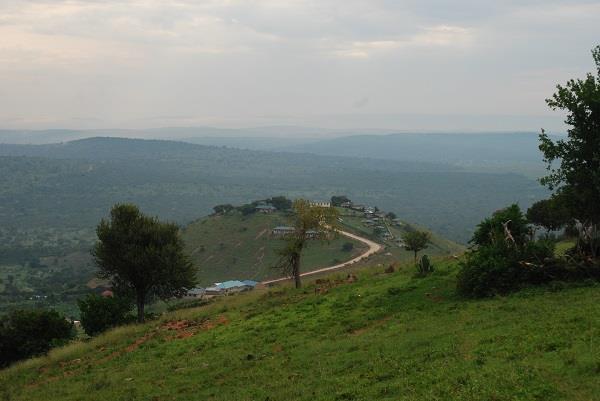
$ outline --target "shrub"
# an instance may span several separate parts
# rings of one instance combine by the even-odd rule
[[[434,268],[429,259],[427,255],[423,255],[420,260],[417,266],[417,275],[420,276],[425,276],[433,272]]]
[[[347,252],[348,252],[352,251],[354,247],[353,243],[349,242],[345,242],[342,246],[342,251]]]
[[[564,269],[560,262],[554,258],[554,242],[549,240],[533,240],[527,220],[516,204],[498,211],[478,225],[477,229],[471,241],[476,247],[467,253],[465,261],[461,262],[460,269],[457,279],[457,291],[465,296],[482,297],[507,293],[518,289],[528,284],[537,284],[564,277]]]
[[[95,294],[91,294],[85,298],[78,301],[80,312],[81,324],[87,335],[94,336],[113,327],[131,322],[135,319],[130,313],[132,308],[132,304],[130,300],[120,297],[103,297]]]
[[[44,354],[54,347],[65,343],[74,337],[73,325],[57,312],[52,310],[16,310],[7,315],[2,317],[0,324],[0,367],[4,367],[16,361]]]
[[[466,253],[466,260],[460,263],[460,269],[457,279],[457,289],[462,295],[476,297],[484,297],[499,294],[505,294],[523,287],[527,284],[537,284],[550,281],[557,276],[556,266],[553,262],[554,244],[549,241],[532,241],[521,250],[510,249],[502,246],[484,246]]]

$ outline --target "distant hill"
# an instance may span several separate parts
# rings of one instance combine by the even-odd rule
[[[533,170],[537,173],[543,173],[542,156],[538,148],[539,144],[538,133],[471,133],[467,134],[455,133],[404,133],[385,135],[360,135],[329,139],[279,148],[283,151],[352,157],[364,157],[382,159],[444,163],[479,169],[484,168],[489,171],[507,171],[527,173]]]
[[[483,217],[511,202],[518,202],[524,207],[547,194],[536,181],[517,174],[469,172],[460,167],[442,164],[431,158],[421,162],[243,150],[190,144],[181,142],[114,138],[91,138],[61,144],[39,145],[0,145],[0,225],[17,229],[52,227],[93,227],[115,202],[136,202],[145,212],[184,224],[197,216],[209,213],[214,205],[220,203],[238,204],[279,194],[294,197],[325,200],[336,194],[345,194],[358,202],[371,204],[397,213],[408,221],[419,223],[453,240],[467,242],[473,228]]]

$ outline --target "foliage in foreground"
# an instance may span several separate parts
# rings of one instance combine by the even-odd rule
[[[554,142],[543,132],[540,136],[540,147],[550,174],[540,180],[542,184],[555,191],[549,204],[555,209],[550,223],[556,225],[557,216],[562,215],[557,211],[562,211],[568,219],[558,217],[558,222],[561,227],[570,220],[575,220],[579,231],[577,250],[581,255],[596,259],[600,258],[600,88],[600,46],[596,46],[591,52],[596,66],[596,74],[588,73],[585,79],[570,79],[565,86],[557,85],[557,92],[546,103],[554,110],[561,109],[567,112],[565,123],[569,125],[568,137]],[[546,227],[554,229],[551,224]]]
[[[16,310],[1,318],[0,325],[0,367],[6,366],[16,361],[44,354],[54,347],[65,343],[74,336],[72,323],[68,321],[61,315],[55,311],[41,310]]]
[[[458,275],[457,288],[459,293],[466,296],[481,297],[507,293],[518,289],[528,284],[538,284],[552,279],[552,269],[548,264],[554,264],[554,243],[550,241],[533,239],[528,222],[522,213],[518,205],[514,204],[509,207],[496,212],[491,217],[486,219],[479,224],[473,236],[472,243],[475,247],[466,253],[464,261],[460,263],[461,269]]]

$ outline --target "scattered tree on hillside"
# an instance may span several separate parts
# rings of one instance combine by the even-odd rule
[[[392,212],[388,212],[386,215],[387,218],[391,220],[393,220],[397,218],[397,215],[396,214]]]
[[[291,275],[294,279],[296,289],[301,286],[300,274],[302,253],[307,245],[307,241],[311,239],[328,239],[335,231],[338,220],[338,214],[335,208],[312,206],[309,201],[303,199],[299,199],[293,202],[294,219],[293,224],[294,228],[294,232],[287,237],[285,247],[278,252],[280,257],[275,267],[282,269],[287,274]]]
[[[248,216],[256,212],[256,207],[258,203],[254,202],[253,203],[245,204],[236,208],[242,215],[243,216]]]
[[[94,259],[100,270],[98,276],[111,280],[113,288],[118,294],[134,294],[137,310],[137,322],[144,322],[144,306],[152,295],[164,299],[184,295],[196,282],[196,270],[183,251],[184,246],[179,234],[179,228],[174,224],[161,222],[157,219],[142,214],[136,206],[131,204],[119,204],[111,209],[110,220],[102,220],[96,230],[99,239],[92,252]]]
[[[404,243],[404,248],[408,251],[414,252],[414,260],[416,266],[417,264],[417,256],[418,252],[428,247],[429,242],[430,244],[431,235],[429,232],[421,231],[409,231],[411,232],[406,232],[402,235],[402,239]]]
[[[568,131],[568,139],[554,141],[542,130],[540,148],[548,165],[549,175],[541,179],[541,183],[552,190],[556,190],[555,196],[560,196],[566,205],[572,218],[579,220],[587,234],[581,250],[595,258],[599,256],[600,246],[600,233],[598,229],[600,222],[600,45],[591,51],[597,70],[596,74],[588,73],[585,79],[570,79],[565,86],[557,85],[557,92],[546,103],[554,110],[560,109],[568,111],[565,123],[571,127]],[[560,164],[557,168],[552,163],[556,161]]]
[[[354,244],[351,242],[345,242],[342,246],[342,251],[347,252],[351,252],[354,248]]]
[[[343,195],[339,196],[332,196],[331,199],[331,206],[338,207],[347,202],[351,202],[351,201],[347,196]]]
[[[0,367],[4,367],[16,361],[30,357],[44,354],[53,347],[64,343],[73,338],[74,334],[72,323],[68,321],[61,315],[55,311],[43,310],[16,310],[0,318]]]
[[[267,203],[271,204],[274,207],[278,210],[283,211],[291,209],[293,205],[293,202],[289,199],[284,196],[276,196],[267,200]]]
[[[217,205],[213,207],[214,213],[218,215],[223,215],[228,213],[235,208],[230,204],[220,204],[222,205]]]

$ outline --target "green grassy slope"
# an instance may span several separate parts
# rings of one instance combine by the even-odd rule
[[[335,400],[600,400],[600,347],[597,340],[600,334],[600,287],[540,288],[490,300],[466,301],[454,296],[456,265],[438,262],[436,273],[425,279],[413,279],[412,268],[384,275],[381,268],[362,272],[355,283],[334,282],[327,293],[316,294],[312,285],[302,289],[276,288],[221,299],[207,307],[176,312],[144,325],[119,328],[93,340],[53,351],[48,357],[31,360],[0,372],[0,399],[13,400]]]
[[[271,235],[271,229],[280,225],[289,225],[289,219],[282,213],[266,214],[255,214],[243,217],[239,212],[223,216],[209,216],[193,223],[182,230],[187,252],[199,268],[199,279],[203,285],[230,279],[248,279],[259,280],[280,277],[282,272],[272,268],[276,263],[278,258],[276,251],[284,246],[284,241]],[[303,272],[335,264],[353,258],[366,250],[366,246],[359,242],[340,235],[329,242],[311,241],[303,257],[302,264]],[[342,251],[342,245],[347,242],[353,243],[354,247],[350,252]]]
[[[186,250],[198,267],[201,284],[205,285],[229,279],[250,279],[259,280],[280,277],[282,272],[271,268],[278,261],[276,251],[284,245],[283,240],[271,236],[271,228],[280,225],[289,225],[289,217],[282,213],[266,214],[256,214],[245,216],[235,212],[224,216],[211,216],[200,219],[183,229],[183,237],[186,244]],[[329,242],[311,242],[302,259],[302,271],[309,271],[346,261],[366,251],[366,245],[341,235]],[[386,241],[373,235],[373,229],[362,224],[362,214],[354,213],[345,209],[340,209],[342,219],[340,229],[352,232],[385,245],[386,249],[382,254],[365,263],[373,264],[376,259],[383,262],[412,260],[412,253],[406,251],[393,240]],[[425,252],[434,256],[445,256],[462,252],[464,247],[433,234],[432,243]],[[400,237],[405,227],[389,226],[396,239]],[[353,243],[354,249],[350,252],[342,251],[342,245],[347,242]]]

